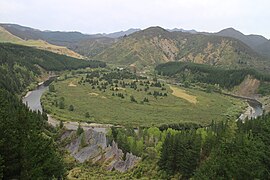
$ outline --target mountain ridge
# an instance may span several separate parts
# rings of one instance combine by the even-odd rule
[[[151,27],[134,33],[120,40],[96,56],[95,58],[108,62],[129,65],[135,65],[139,67],[143,67],[171,61],[186,61],[198,63],[204,63],[218,66],[235,67],[260,66],[262,69],[264,60],[259,54],[242,42],[234,38],[211,35],[193,34],[185,32],[170,32],[160,27],[156,26],[157,27]]]

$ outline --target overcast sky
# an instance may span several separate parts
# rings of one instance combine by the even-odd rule
[[[130,28],[145,28],[151,26],[160,26],[164,28],[176,28],[193,29],[200,31],[215,32],[228,27],[232,27],[246,34],[258,34],[263,35],[269,39],[270,37],[270,0],[0,0],[0,22],[5,23],[15,23],[43,30],[79,31],[90,34],[95,33],[106,33],[129,29]]]

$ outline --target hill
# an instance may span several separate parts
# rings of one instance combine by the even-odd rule
[[[101,35],[91,35],[83,34],[79,32],[71,32],[51,31],[43,31],[36,29],[19,25],[15,24],[0,24],[5,29],[12,34],[22,39],[27,40],[31,39],[34,40],[43,40],[52,44],[63,46],[66,46],[72,43],[76,43],[82,40],[99,37]]]
[[[12,34],[4,28],[0,26],[0,43],[11,43],[28,46],[49,51],[60,54],[66,55],[77,58],[82,58],[82,56],[75,52],[65,47],[61,46],[53,45],[47,42],[40,39],[35,39],[37,40],[31,39],[25,40]]]
[[[129,35],[136,32],[140,31],[142,29],[135,28],[131,28],[125,31],[120,31],[112,33],[106,34],[102,34],[103,36],[111,38],[118,38],[122,37],[126,35]]]
[[[229,28],[222,30],[219,32],[214,34],[216,35],[226,37],[231,37],[237,39],[241,41],[249,46],[258,53],[264,56],[269,57],[270,57],[270,41],[264,37],[260,35],[245,35],[242,33],[232,28]]]
[[[204,64],[208,64],[216,66],[231,67],[235,68],[242,67],[252,67],[261,69],[265,69],[265,63],[269,64],[269,62],[241,41],[231,38],[222,37],[211,35],[194,34],[182,32],[170,32],[159,27],[151,27],[144,30],[136,32],[128,36],[121,39],[99,54],[95,58],[103,61],[117,64],[134,65],[140,68],[170,61],[183,61]]]
[[[117,42],[117,39],[106,37],[98,37],[100,38],[89,39],[83,40],[77,43],[72,44],[68,46],[68,48],[86,57],[92,58],[93,57],[100,53],[104,50],[109,47],[116,42]]]
[[[31,82],[35,81],[37,77],[41,75],[42,70],[49,71],[58,71],[75,69],[87,67],[97,67],[101,66],[104,67],[106,63],[95,61],[90,61],[77,59],[70,57],[62,55],[57,54],[50,52],[29,47],[18,45],[4,43],[0,43],[0,88],[4,88],[10,92],[15,93],[19,93],[23,91]]]

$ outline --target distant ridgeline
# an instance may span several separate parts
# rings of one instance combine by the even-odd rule
[[[259,80],[266,81],[270,81],[270,75],[261,73],[253,69],[228,69],[201,64],[197,64],[188,62],[170,62],[158,65],[155,69],[158,73],[160,75],[168,76],[178,78],[183,82],[188,81],[192,83],[197,82],[207,83],[212,84],[219,84],[223,88],[231,89],[235,86],[240,84],[244,80],[247,75],[250,75],[254,77]]]
[[[107,65],[101,62],[81,60],[49,52],[28,47],[10,44],[0,44],[0,179],[41,179],[62,179],[65,172],[64,165],[55,145],[53,138],[54,132],[46,123],[47,115],[43,114],[32,112],[15,95],[20,94],[30,83],[34,82],[39,75],[41,75],[41,71],[57,71],[75,69],[89,67],[103,67]]]
[[[92,68],[99,67],[104,67],[107,65],[103,62],[97,61],[82,60],[62,55],[57,54],[50,52],[29,47],[11,44],[3,43],[0,46],[0,88],[3,88],[13,93],[17,93],[23,91],[30,83],[34,81],[35,77],[41,74],[41,68],[47,71],[54,71],[69,70],[81,68],[92,67]]]

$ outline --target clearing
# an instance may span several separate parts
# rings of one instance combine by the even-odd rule
[[[170,85],[171,86],[169,86],[172,91],[173,91],[172,94],[173,95],[180,98],[184,99],[191,103],[196,104],[197,102],[197,100],[196,96],[194,96],[189,94],[188,95],[186,91],[176,87],[174,87]]]

